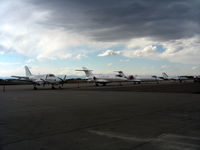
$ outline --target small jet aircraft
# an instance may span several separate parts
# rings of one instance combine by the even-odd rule
[[[122,82],[127,81],[127,78],[123,76],[122,76],[119,74],[93,74],[92,71],[94,70],[89,70],[85,67],[82,67],[82,70],[75,70],[78,71],[84,71],[88,80],[89,81],[94,82],[97,87],[100,83],[101,84],[105,86],[107,83],[116,82]]]
[[[194,82],[200,82],[200,75],[198,75],[196,76],[193,77]]]
[[[128,79],[129,82],[139,83],[140,84],[142,82],[153,82],[160,83],[158,82],[164,80],[154,75],[145,75],[147,76],[141,75],[137,75],[133,76],[135,75],[130,75],[126,76],[122,71],[116,71],[120,74],[119,75],[124,77]]]
[[[27,81],[32,83],[34,87],[34,90],[38,89],[37,88],[36,86],[44,85],[42,86],[49,85],[49,83],[52,87],[52,89],[55,89],[55,87],[53,86],[58,85],[60,89],[62,84],[62,87],[66,78],[66,74],[63,78],[58,77],[53,74],[48,74],[38,75],[34,75],[32,74],[27,66],[25,66],[25,70],[26,76],[10,76],[16,78],[17,78],[22,81]]]
[[[162,73],[163,77],[161,77],[165,80],[175,80],[181,82],[184,80],[190,79],[186,76],[169,76],[164,72]]]

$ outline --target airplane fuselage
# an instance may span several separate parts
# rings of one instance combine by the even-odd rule
[[[61,79],[60,79],[54,75],[52,74],[45,74],[43,75],[33,75],[28,77],[31,81],[37,84],[37,85],[48,84],[58,85],[61,81]]]
[[[92,81],[98,83],[107,83],[116,82],[120,82],[127,81],[127,78],[116,76],[118,75],[111,74],[105,75],[107,74],[95,74],[86,78],[90,81]]]
[[[136,80],[140,80],[144,82],[151,82],[155,81],[159,81],[162,80],[156,77],[158,76],[135,76],[134,79]]]

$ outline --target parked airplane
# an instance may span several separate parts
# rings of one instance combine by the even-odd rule
[[[164,72],[161,74],[163,75],[163,79],[166,80],[176,80],[182,82],[183,80],[187,80],[189,78],[185,76],[169,76]]]
[[[56,88],[53,86],[58,85],[60,89],[62,84],[62,87],[66,78],[66,74],[64,77],[65,78],[62,78],[58,77],[53,74],[48,74],[38,75],[34,75],[32,74],[27,66],[25,66],[25,70],[26,76],[10,76],[13,77],[20,79],[18,80],[25,81],[30,81],[33,85],[35,90],[38,88],[35,86],[39,85],[38,86],[42,85],[45,86],[46,84],[50,84],[52,87],[52,89]]]
[[[119,75],[127,78],[129,82],[139,83],[140,84],[142,82],[153,82],[160,83],[158,82],[164,80],[154,75],[145,75],[147,76],[141,75],[137,75],[133,76],[135,75],[130,75],[126,76],[122,71],[118,71]]]
[[[196,76],[193,77],[194,82],[200,82],[200,75],[198,75]]]
[[[120,74],[93,74],[92,71],[94,70],[89,70],[85,67],[82,67],[82,70],[75,70],[78,71],[84,71],[89,82],[90,81],[95,82],[96,86],[100,85],[98,84],[103,84],[104,86],[108,83],[115,82],[120,82],[127,81],[127,78],[119,75]]]

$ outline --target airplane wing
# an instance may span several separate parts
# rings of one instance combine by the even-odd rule
[[[12,76],[10,77],[18,78],[20,80],[25,80],[30,81],[30,79],[28,77],[24,76]]]
[[[32,83],[39,85],[46,84],[47,82],[46,81],[41,79],[36,79],[38,80],[31,80]]]
[[[10,76],[16,78],[17,78],[18,81],[25,81],[30,82],[34,84],[38,84],[39,85],[45,83],[43,82],[47,83],[43,80],[41,79],[34,80],[30,80],[29,77],[23,76]]]

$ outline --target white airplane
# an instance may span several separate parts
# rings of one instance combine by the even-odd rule
[[[52,87],[52,89],[55,89],[55,87],[53,86],[58,85],[60,89],[62,84],[62,87],[66,78],[66,74],[63,79],[54,75],[55,74],[48,74],[38,75],[34,75],[32,74],[27,66],[25,66],[25,70],[26,76],[12,76],[10,77],[18,78],[20,80],[24,81],[28,81],[32,83],[34,87],[34,91],[35,90],[38,88],[35,86],[39,85],[37,86],[43,85],[44,87],[47,83],[49,86],[49,83]]]
[[[135,75],[130,75],[126,76],[122,71],[118,71],[119,75],[127,78],[129,82],[139,83],[140,84],[142,82],[153,82],[160,83],[158,82],[164,80],[154,75],[145,75],[147,76],[143,75],[137,75],[133,76]]]
[[[166,80],[177,80],[181,82],[183,81],[181,80],[186,80],[189,78],[185,76],[169,76],[164,72],[161,74],[163,75],[163,79]]]
[[[99,84],[103,84],[104,86],[108,83],[115,82],[122,82],[127,81],[127,78],[118,74],[93,74],[92,71],[94,70],[89,70],[85,67],[82,67],[82,70],[75,70],[78,71],[84,71],[89,82],[90,81],[95,82],[95,85],[98,86]]]
[[[197,76],[193,76],[194,83],[195,82],[200,82],[200,75],[195,75]]]

